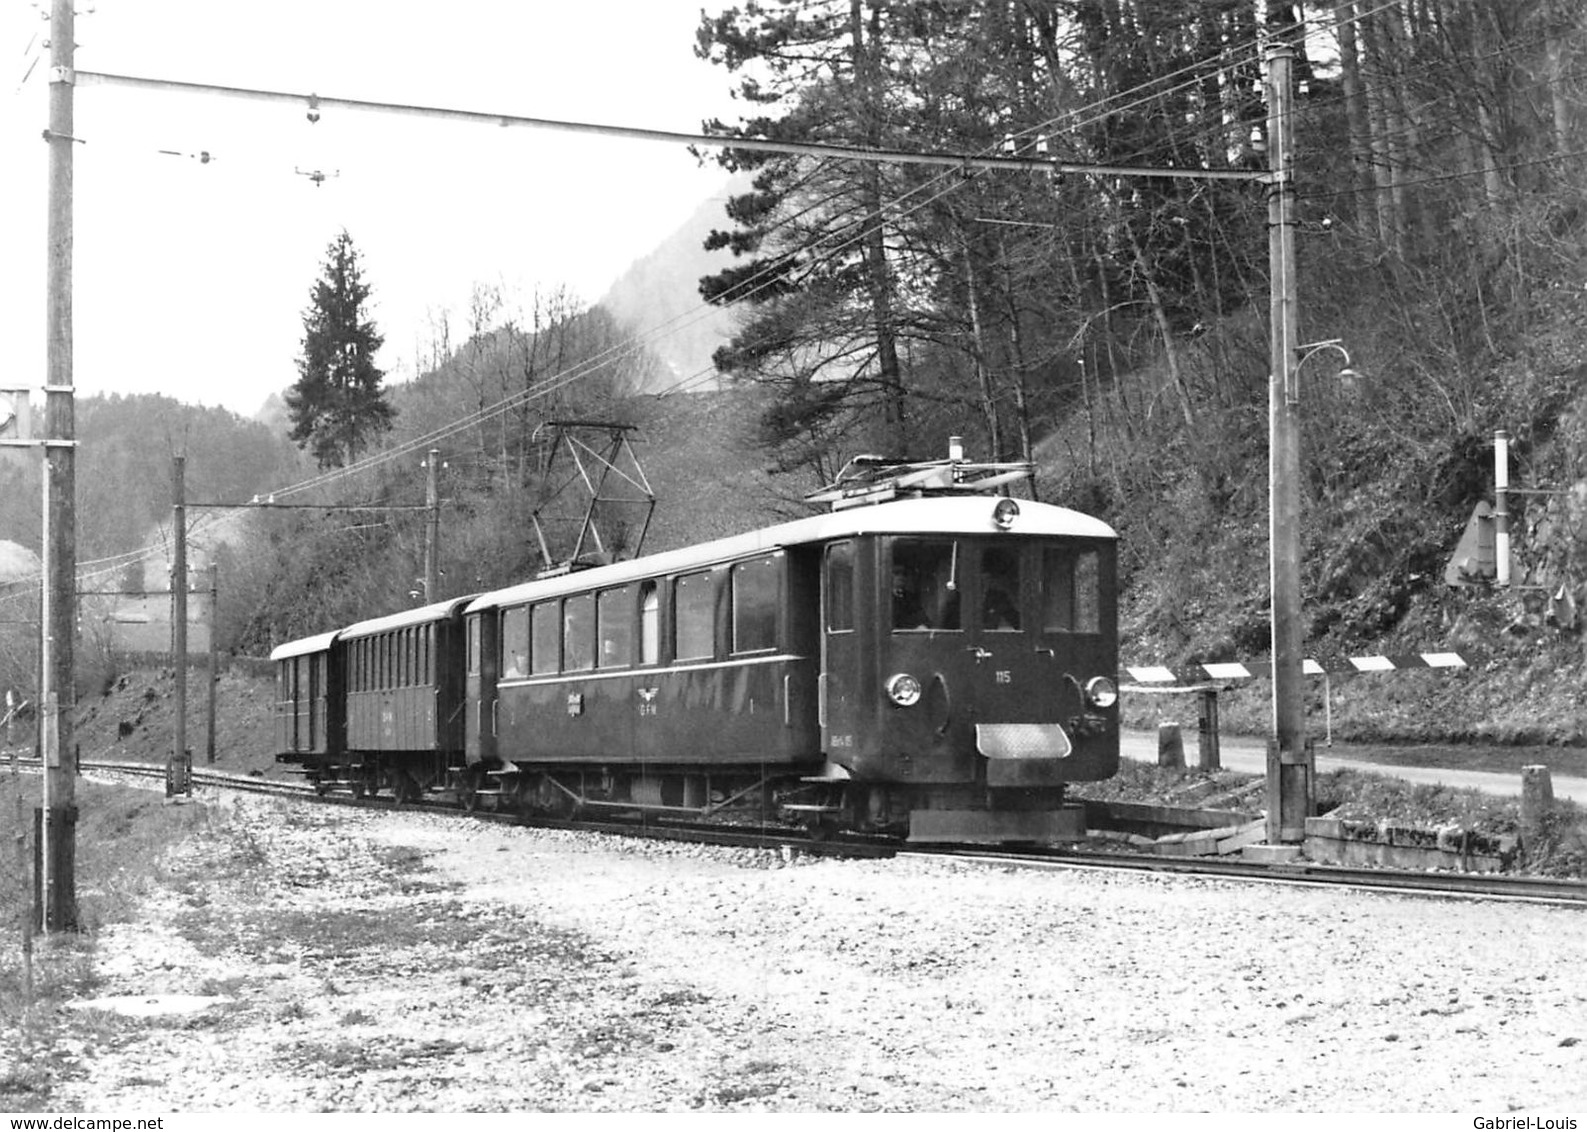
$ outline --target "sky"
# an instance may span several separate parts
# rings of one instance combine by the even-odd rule
[[[455,347],[466,338],[471,296],[479,285],[502,290],[509,312],[529,310],[537,293],[564,287],[588,303],[723,187],[727,175],[674,144],[326,109],[311,124],[305,106],[182,93],[150,92],[84,82],[75,90],[74,249],[74,385],[79,395],[156,392],[249,415],[295,380],[304,311],[332,239],[345,227],[362,255],[373,319],[387,340],[379,358],[391,384],[412,379],[417,359],[430,357],[444,316]],[[693,57],[694,29],[714,0],[448,0],[78,0],[76,68],[85,71],[696,133],[703,118],[737,119],[729,73]],[[32,387],[39,405],[45,370],[48,72],[48,0],[0,0],[0,139],[6,202],[0,248],[0,306],[5,328],[6,387]]]

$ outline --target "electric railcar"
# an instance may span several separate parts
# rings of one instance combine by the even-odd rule
[[[551,815],[604,810],[682,816],[757,808],[820,827],[886,832],[932,841],[1053,841],[1083,836],[1083,809],[1063,798],[1067,784],[1109,778],[1118,766],[1115,534],[1099,520],[1057,506],[963,491],[961,462],[946,461],[910,478],[906,499],[893,487],[836,493],[842,509],[702,545],[556,576],[370,621],[278,648],[280,761],[298,762],[317,785],[406,798],[429,792]]]

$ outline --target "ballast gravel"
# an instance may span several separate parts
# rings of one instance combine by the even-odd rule
[[[76,1074],[51,1097],[55,1111],[139,1113],[207,1111],[906,1111],[1448,1111],[1491,1115],[1587,1111],[1587,914],[1571,910],[1082,870],[1023,870],[925,858],[858,861],[529,830],[428,814],[297,806],[244,796],[215,803],[222,813],[169,862],[170,885],[149,893],[137,918],[101,933],[94,998],[74,1005]]]

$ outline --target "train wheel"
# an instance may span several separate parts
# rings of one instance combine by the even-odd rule
[[[409,775],[404,771],[399,770],[392,772],[390,786],[393,804],[399,808],[416,797],[415,784]]]

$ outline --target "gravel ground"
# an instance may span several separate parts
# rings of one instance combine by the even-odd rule
[[[1587,1112],[1587,917],[1578,911],[1069,870],[1015,871],[941,860],[839,861],[518,829],[417,814],[302,807],[248,797],[224,802],[204,837],[184,846],[135,921],[105,930],[98,949],[96,999],[75,1005],[74,1076],[51,1097],[53,1111],[730,1110],[1454,1111],[1485,1114]]]

